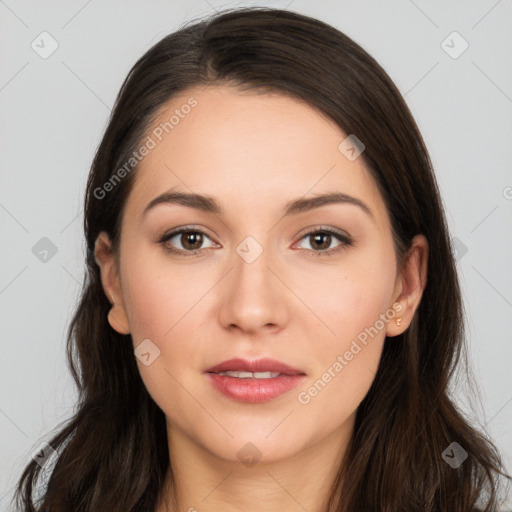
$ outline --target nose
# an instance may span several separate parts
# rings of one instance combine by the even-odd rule
[[[219,320],[223,327],[230,330],[238,329],[248,334],[256,335],[260,332],[276,331],[282,329],[288,320],[287,300],[290,293],[280,277],[279,265],[270,258],[270,250],[263,250],[259,256],[253,261],[242,252],[235,252],[231,261],[233,265],[222,286],[220,299]],[[250,247],[249,252],[255,249]]]

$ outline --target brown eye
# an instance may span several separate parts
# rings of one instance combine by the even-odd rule
[[[345,247],[353,245],[353,241],[351,237],[341,232],[337,232],[330,228],[319,228],[307,234],[300,240],[308,240],[311,249],[307,251],[315,256],[330,256],[345,248]],[[340,241],[334,248],[330,248],[331,244],[336,240]]]
[[[185,232],[181,234],[180,241],[186,250],[192,250],[199,249],[202,244],[203,238],[201,232]]]
[[[309,235],[312,242],[312,247],[316,249],[323,250],[327,250],[331,243],[332,239],[332,235],[325,233],[316,233],[312,235]]]
[[[159,243],[168,251],[183,256],[193,255],[201,251],[205,247],[202,247],[206,239],[210,239],[206,234],[199,230],[188,227],[184,227],[173,231],[160,237]],[[210,247],[213,247],[213,242]]]

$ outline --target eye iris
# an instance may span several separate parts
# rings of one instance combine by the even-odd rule
[[[192,250],[197,249],[202,245],[202,234],[197,232],[187,232],[182,234],[181,240],[184,248]],[[194,242],[196,245],[198,246],[194,246]]]
[[[318,239],[323,238],[328,240],[322,244],[320,242],[320,246],[319,248],[320,250],[328,248],[330,244],[331,240],[331,235],[326,233],[317,233],[313,235],[311,235],[315,241],[315,245],[318,241]],[[312,246],[314,247],[314,243]]]

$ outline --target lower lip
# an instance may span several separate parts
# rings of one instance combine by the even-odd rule
[[[267,379],[246,378],[242,379],[211,373],[207,373],[214,388],[230,398],[238,401],[250,403],[260,403],[269,401],[286,392],[292,389],[302,381],[305,375],[299,375],[293,376],[285,375]]]

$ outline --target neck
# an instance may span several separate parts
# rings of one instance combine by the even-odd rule
[[[250,468],[239,461],[230,461],[220,458],[174,427],[168,424],[168,436],[171,465],[161,497],[157,512],[238,512],[242,510],[246,512],[326,512],[326,504],[353,429],[353,422],[347,422],[342,431],[335,431],[316,444],[300,449],[292,456],[284,460],[265,461],[264,457]]]

